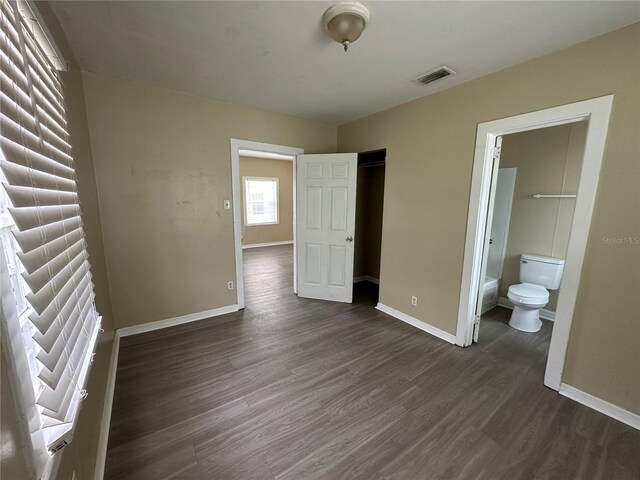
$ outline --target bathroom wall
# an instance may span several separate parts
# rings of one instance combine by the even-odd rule
[[[382,236],[382,226],[384,195],[385,165],[378,166],[362,166],[358,168],[356,203],[356,216],[354,256],[354,277],[367,276],[379,279]]]
[[[279,179],[279,196],[278,200],[279,216],[279,223],[274,225],[267,225],[245,226],[245,220],[246,210],[244,202],[244,182],[242,182],[241,194],[242,208],[242,245],[249,245],[274,242],[293,241],[293,161],[246,157],[240,157],[240,177],[263,177]]]
[[[508,286],[519,283],[519,258],[522,253],[527,253],[565,259],[575,204],[575,199],[536,199],[531,196],[536,193],[549,194],[576,194],[581,170],[587,122],[581,122],[577,124],[572,124],[509,135],[503,137],[500,168],[517,167],[516,180],[502,280],[499,291],[500,297],[507,297]],[[559,290],[550,292],[550,299],[546,309],[552,311],[556,309]]]

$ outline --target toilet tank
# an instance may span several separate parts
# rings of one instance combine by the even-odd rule
[[[556,290],[559,288],[564,268],[564,259],[553,258],[529,254],[522,254],[520,258],[520,282],[524,282],[542,286],[550,290]]]

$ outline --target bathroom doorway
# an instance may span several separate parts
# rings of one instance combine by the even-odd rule
[[[536,263],[537,259],[548,259],[547,265],[559,265],[560,271],[566,257],[584,151],[587,121],[527,131],[503,136],[493,206],[489,213],[492,218],[487,257],[486,275],[482,295],[482,314],[499,305],[510,310],[514,308],[513,299],[509,297],[509,288],[523,283],[520,277],[526,267]],[[548,301],[540,310],[540,317],[549,321],[554,320],[560,290],[544,278],[538,281],[530,279],[529,283],[543,286],[548,292],[539,291],[548,296]],[[534,256],[528,260],[520,258],[524,255]]]
[[[554,215],[549,258],[560,257],[561,242],[566,241],[566,257],[563,267],[560,294],[556,299],[555,323],[548,329],[551,336],[543,383],[556,390],[560,390],[564,363],[597,187],[612,103],[612,95],[489,122],[478,124],[468,219],[456,341],[459,346],[468,346],[478,339],[481,328],[481,315],[484,297],[493,215],[500,167],[516,167],[516,185],[506,244],[503,270],[498,288],[498,301],[512,280],[506,281],[506,275],[518,275],[520,254],[510,254],[509,236],[513,234],[517,218],[522,222],[525,209],[549,210]],[[524,133],[535,136],[540,131],[551,131],[550,127],[564,126],[571,131],[573,124],[585,125],[581,168],[573,185],[566,181],[572,167],[565,163],[558,190],[545,191],[543,184],[527,193],[518,193],[518,179],[523,176],[522,166],[505,164],[506,160],[501,159],[505,141],[509,141],[508,135]],[[569,195],[576,195],[568,227],[560,227],[559,220],[569,209],[560,206],[564,202],[563,189],[569,192],[569,186],[575,189]],[[518,234],[524,236],[524,242],[514,249],[529,249],[526,235],[537,236],[535,232]],[[523,210],[516,214],[516,201],[525,201]],[[550,160],[543,155],[529,162],[544,163]],[[558,231],[563,229],[564,240],[560,241]],[[535,182],[543,182],[534,175]],[[535,218],[543,218],[539,211]],[[550,295],[547,304],[552,300]]]
[[[533,369],[532,373],[542,378],[556,311],[558,298],[562,290],[561,282],[575,206],[577,188],[581,171],[587,121],[505,135],[502,140],[493,207],[489,212],[491,223],[484,284],[480,284],[478,295],[482,299],[481,318],[475,333],[477,342],[509,355],[513,361],[528,365]]]

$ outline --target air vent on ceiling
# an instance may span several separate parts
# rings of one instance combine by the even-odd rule
[[[457,73],[445,65],[434,70],[421,75],[413,79],[414,82],[420,85],[428,85],[436,81],[449,76],[457,74]]]

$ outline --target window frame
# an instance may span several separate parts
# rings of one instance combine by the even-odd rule
[[[243,206],[244,226],[249,227],[254,227],[272,225],[279,225],[280,221],[279,181],[279,177],[274,177],[242,176],[243,184]],[[249,181],[260,181],[265,182],[269,181],[275,183],[275,221],[263,222],[256,223],[256,222],[249,223],[249,208],[251,204],[249,198]]]

